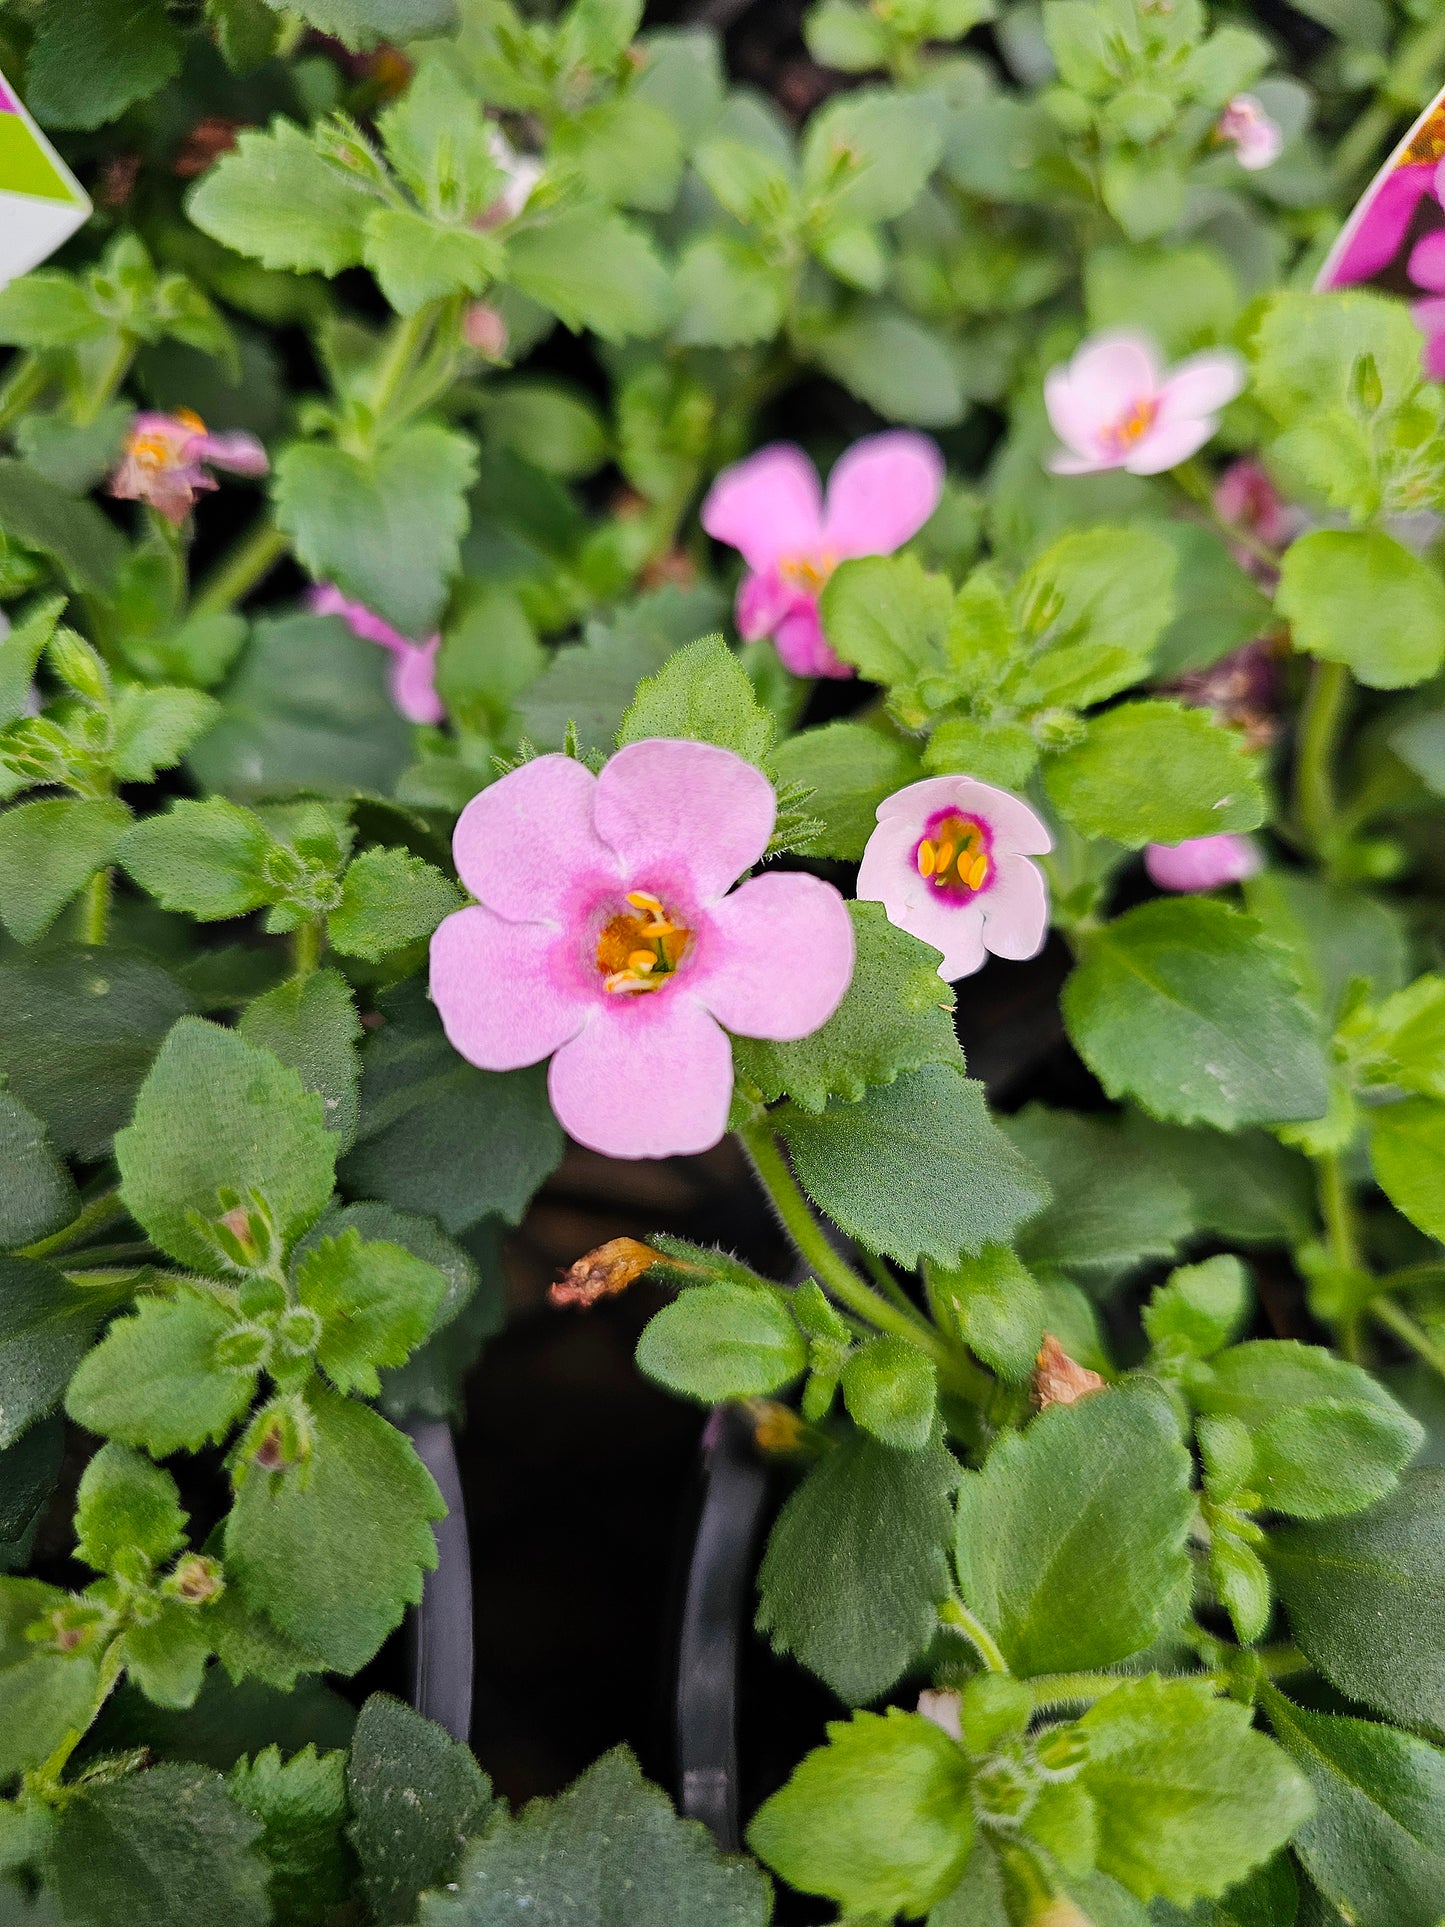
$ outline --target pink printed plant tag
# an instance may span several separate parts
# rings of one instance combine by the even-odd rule
[[[13,90],[0,73],[0,287],[29,270],[51,255],[87,218],[92,208],[88,197],[21,104]]]
[[[1445,380],[1445,93],[1443,89],[1395,150],[1358,205],[1330,253],[1315,284],[1320,292],[1361,286],[1408,300],[1425,340],[1424,358],[1427,371],[1435,380]]]

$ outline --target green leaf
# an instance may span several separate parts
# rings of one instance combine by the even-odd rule
[[[109,762],[116,778],[123,782],[151,782],[158,771],[178,764],[189,745],[221,715],[215,699],[194,688],[126,686],[117,693],[114,718],[114,743]]]
[[[450,1233],[464,1230],[490,1214],[518,1224],[535,1192],[561,1159],[563,1140],[546,1097],[545,1077],[539,1069],[495,1074],[474,1069],[452,1051],[421,985],[413,981],[380,999],[387,1022],[372,1036],[363,1054],[359,1143],[347,1158],[343,1175],[350,1190],[435,1217]]]
[[[128,550],[117,529],[93,503],[73,497],[20,460],[0,460],[0,530],[54,560],[69,583],[79,591],[104,595],[110,591]]]
[[[680,311],[674,337],[683,346],[733,348],[769,340],[779,332],[787,312],[789,292],[787,271],[774,263],[750,240],[731,234],[707,234],[691,241],[683,251],[677,265],[676,287]]]
[[[41,1261],[17,1257],[0,1257],[0,1449],[10,1446],[28,1427],[54,1408],[90,1345],[96,1326],[114,1300],[101,1290],[72,1284],[59,1269]]]
[[[320,1316],[322,1329],[315,1357],[339,1391],[376,1396],[381,1388],[376,1366],[400,1366],[429,1334],[446,1290],[446,1278],[433,1266],[418,1259],[400,1245],[384,1241],[364,1242],[356,1229],[350,1228],[311,1247],[298,1265],[296,1283],[299,1302]]]
[[[269,1205],[282,1245],[289,1245],[323,1210],[332,1189],[336,1145],[325,1126],[323,1101],[290,1069],[235,1035],[201,1019],[188,1018],[175,1025],[139,1094],[133,1124],[116,1138],[116,1152],[126,1204],[157,1245],[181,1263],[205,1271],[216,1264],[216,1248],[194,1217],[212,1221],[222,1215],[218,1192],[255,1190]]]
[[[1445,1753],[1414,1736],[1354,1719],[1307,1712],[1271,1691],[1266,1706],[1279,1739],[1303,1772],[1315,1794],[1315,1812],[1300,1829],[1294,1848],[1311,1880],[1355,1927],[1437,1927],[1441,1893],[1445,1891]]]
[[[275,1919],[285,1927],[304,1927],[348,1900],[353,1870],[342,1831],[348,1816],[346,1754],[339,1750],[318,1754],[311,1744],[283,1762],[279,1748],[273,1744],[250,1760],[239,1760],[227,1779],[232,1800],[264,1825],[258,1851],[269,1866],[269,1892]]]
[[[358,1114],[359,1055],[356,1048],[363,1034],[349,987],[337,971],[324,968],[290,980],[257,997],[242,1014],[237,1033],[250,1044],[267,1051],[297,1072],[305,1089],[321,1096],[326,1127],[338,1138],[338,1152],[345,1152],[354,1140]]]
[[[546,473],[567,480],[581,480],[594,473],[608,459],[610,434],[593,400],[580,391],[549,380],[522,377],[489,387],[486,396],[485,420],[487,435]]]
[[[784,1788],[763,1804],[748,1829],[748,1845],[793,1886],[837,1901],[848,1915],[915,1916],[942,1900],[958,1882],[972,1853],[974,1836],[970,1762],[964,1750],[928,1719],[893,1708],[884,1715],[861,1713],[828,1726],[828,1744],[807,1754]]]
[[[93,129],[115,119],[135,102],[160,90],[179,71],[184,43],[161,0],[46,0],[39,18],[26,72],[27,90],[31,110],[44,125],[59,128]]]
[[[1410,317],[1393,297],[1353,290],[1322,297],[1300,291],[1277,294],[1270,300],[1255,334],[1254,390],[1263,405],[1283,422],[1331,403],[1349,404],[1361,358],[1370,356],[1381,384],[1383,407],[1393,409],[1417,393],[1422,380],[1418,338],[1404,324]],[[1316,7],[1331,0],[1311,0]]]
[[[1396,907],[1353,886],[1330,883],[1307,872],[1272,868],[1247,881],[1245,888],[1246,905],[1272,938],[1289,950],[1308,994],[1332,1028],[1354,978],[1366,979],[1376,997],[1401,989],[1411,973],[1408,934]]]
[[[1372,688],[1394,689],[1419,683],[1436,674],[1445,660],[1445,586],[1436,570],[1381,530],[1316,531],[1293,543],[1284,556],[1275,607],[1292,625],[1295,645],[1324,660],[1347,665],[1357,680]]]
[[[816,1118],[791,1109],[777,1119],[805,1189],[842,1231],[912,1267],[923,1255],[947,1266],[988,1244],[1008,1241],[1019,1224],[1039,1210],[1049,1195],[1043,1179],[1009,1142],[988,1115],[981,1086],[943,1065],[927,1065],[867,1094],[856,1106],[835,1100]]]
[[[722,1858],[699,1822],[678,1820],[666,1795],[644,1781],[630,1752],[620,1749],[604,1756],[555,1801],[534,1800],[515,1817],[500,1812],[468,1848],[453,1883],[421,1899],[420,1927],[508,1927],[525,1911],[540,1923],[551,1920],[577,1927],[765,1927],[771,1912],[769,1882],[745,1858]]]
[[[1069,530],[1052,542],[1023,576],[1015,598],[1031,645],[1044,650],[1011,686],[1027,707],[1046,701],[1081,707],[1104,700],[1140,678],[1149,666],[1152,654],[1175,612],[1176,556],[1165,534],[1148,528],[1095,527]]]
[[[79,1209],[79,1198],[72,1178],[51,1147],[39,1119],[0,1083],[0,1248],[28,1245],[71,1221]]]
[[[1283,953],[1265,940],[1259,923],[1219,901],[1197,900],[1146,902],[1094,935],[1063,993],[1063,1012],[1073,1043],[1112,1097],[1131,1096],[1158,1117],[1182,1123],[1203,1122],[1228,1131],[1249,1123],[1300,1120],[1321,1116],[1328,1100],[1322,1035]]]
[[[868,1340],[845,1364],[841,1381],[846,1408],[856,1424],[884,1445],[907,1451],[922,1451],[928,1446],[935,1426],[937,1397],[936,1371],[933,1360],[906,1339],[881,1335]]]
[[[1433,1238],[1445,1238],[1445,1131],[1445,1103],[1432,1098],[1413,1097],[1370,1113],[1370,1155],[1375,1177],[1391,1202],[1411,1221]]]
[[[583,205],[561,212],[539,225],[525,227],[508,238],[506,276],[511,285],[557,315],[574,332],[589,330],[609,342],[654,335],[666,324],[673,306],[672,288],[666,271],[645,234],[618,214]]]
[[[936,1625],[936,1607],[949,1591],[947,1548],[952,1522],[950,1496],[959,1475],[956,1461],[937,1437],[924,1452],[898,1451],[857,1433],[826,1454],[787,1501],[774,1526],[759,1575],[758,1629],[770,1635],[775,1651],[792,1654],[850,1704],[866,1703],[886,1691],[925,1649]],[[826,1588],[817,1584],[820,1571],[829,1574]]]
[[[71,1602],[69,1594],[35,1580],[0,1578],[0,1785],[43,1763],[73,1727],[83,1727],[93,1712],[98,1676],[97,1661],[88,1646],[62,1653],[51,1640],[34,1640],[27,1635]]]
[[[632,91],[571,111],[557,122],[549,155],[578,170],[592,191],[611,203],[665,213],[676,199],[683,163],[683,132],[669,113]]]
[[[352,50],[369,48],[381,41],[403,42],[447,32],[457,21],[456,0],[303,0],[294,10],[319,32],[335,36]]]
[[[774,1292],[719,1282],[686,1290],[648,1322],[637,1347],[637,1364],[644,1373],[674,1391],[709,1405],[722,1400],[776,1392],[802,1375],[808,1364],[808,1347],[780,1296]]]
[[[1187,1380],[1190,1396],[1203,1414],[1236,1418],[1251,1433],[1255,1454],[1250,1480],[1269,1508],[1311,1520],[1358,1511],[1394,1490],[1399,1473],[1424,1443],[1423,1429],[1368,1373],[1320,1348],[1289,1341],[1262,1340],[1236,1346],[1192,1369]]]
[[[756,764],[761,764],[769,751],[776,728],[773,716],[758,701],[746,671],[719,634],[703,637],[670,657],[656,676],[641,683],[618,729],[617,747],[651,738],[669,737],[716,744]]]
[[[1445,1645],[1438,1606],[1445,1583],[1445,1471],[1418,1469],[1405,1472],[1396,1490],[1370,1509],[1343,1520],[1284,1528],[1270,1533],[1266,1557],[1298,1645],[1331,1683],[1350,1698],[1365,1703],[1399,1723],[1445,1737]]]
[[[433,422],[408,426],[368,459],[321,443],[295,443],[277,460],[275,497],[278,526],[292,539],[298,559],[318,578],[333,581],[407,636],[423,639],[435,628],[460,561],[460,541],[468,522],[466,494],[476,475],[475,447],[467,437]]]
[[[356,1724],[347,1769],[347,1785],[353,1817],[346,1831],[360,1863],[365,1898],[379,1927],[407,1927],[415,1920],[419,1893],[451,1882],[468,1841],[481,1835],[494,1806],[490,1783],[466,1746],[449,1738],[442,1729],[386,1694],[373,1694],[365,1703]]]
[[[77,1790],[61,1811],[46,1861],[48,1881],[73,1927],[114,1927],[121,1921],[146,1921],[150,1927],[189,1927],[202,1918],[209,1927],[265,1927],[271,1918],[266,1891],[267,1869],[255,1849],[262,1825],[228,1798],[223,1778],[196,1766],[165,1764],[120,1778],[98,1780]]]
[[[914,748],[871,727],[853,722],[837,722],[790,737],[774,749],[769,766],[778,784],[796,784],[810,791],[806,804],[809,813],[823,820],[824,830],[809,843],[809,854],[858,861],[876,825],[876,809],[890,794],[918,779],[922,771]]]
[[[361,262],[366,218],[379,203],[364,183],[324,158],[307,135],[288,120],[277,118],[268,132],[243,127],[236,145],[199,179],[187,202],[190,219],[206,235],[239,253],[259,260],[265,268],[336,274]]]
[[[1170,677],[1209,666],[1259,636],[1269,622],[1269,602],[1220,537],[1207,528],[1182,519],[1170,522],[1161,530],[1175,550],[1178,566],[1176,581],[1177,612],[1155,652],[1155,673]]]
[[[228,1366],[218,1348],[234,1329],[233,1321],[213,1300],[190,1292],[173,1300],[139,1299],[133,1315],[114,1321],[99,1345],[86,1354],[70,1382],[65,1408],[72,1419],[89,1430],[144,1449],[159,1459],[179,1450],[196,1452],[209,1443],[220,1443],[249,1408],[256,1387],[256,1366]]]
[[[60,797],[25,802],[0,814],[0,916],[11,935],[24,944],[35,941],[98,871],[110,863],[132,818],[126,805],[115,799]]]
[[[36,668],[55,631],[57,620],[65,606],[63,598],[56,597],[39,603],[0,640],[0,726],[7,726],[24,716],[30,701]],[[23,287],[29,276],[11,287]]]
[[[1233,1245],[1300,1245],[1315,1234],[1315,1190],[1313,1172],[1307,1160],[1262,1131],[1247,1131],[1227,1136],[1218,1132],[1163,1125],[1134,1111],[1125,1116],[1124,1131],[1140,1162],[1163,1169],[1183,1185],[1194,1230],[1209,1232]]]
[[[57,1151],[95,1161],[108,1155],[113,1132],[130,1117],[137,1090],[175,1021],[190,1007],[187,995],[165,970],[147,959],[117,951],[76,949],[50,952],[44,956],[0,965],[0,1066],[16,1095],[44,1122]]]
[[[1248,1316],[1251,1298],[1248,1275],[1237,1257],[1222,1254],[1201,1263],[1176,1270],[1153,1293],[1143,1312],[1144,1328],[1153,1348],[1209,1359],[1236,1336]]]
[[[854,395],[888,419],[924,427],[948,427],[960,421],[968,408],[951,341],[902,309],[880,300],[858,302],[847,315],[810,335],[806,344],[810,357]]]
[[[861,1099],[869,1088],[893,1083],[900,1075],[930,1064],[949,1065],[961,1072],[965,1066],[953,1025],[954,993],[937,975],[937,952],[889,922],[882,905],[870,902],[849,903],[856,941],[855,971],[841,1006],[819,1030],[797,1042],[736,1039],[733,1050],[740,1075],[755,1085],[769,1103],[788,1095],[799,1109],[815,1115],[823,1113],[830,1098]]]
[[[202,800],[180,799],[167,812],[132,825],[117,851],[122,864],[135,881],[164,907],[206,922],[236,917],[276,899],[281,887],[271,865],[278,844],[256,813],[216,796]]]
[[[375,848],[365,852],[347,869],[340,904],[328,917],[327,930],[331,946],[343,954],[375,962],[393,952],[428,939],[444,917],[461,907],[462,900],[453,884],[431,864],[398,848]]]
[[[838,96],[809,120],[801,155],[805,195],[826,204],[836,218],[869,224],[896,218],[907,212],[919,196],[941,157],[943,129],[942,102],[926,93],[876,88],[854,90]]]
[[[408,1441],[373,1411],[313,1383],[306,1395],[307,1456],[274,1472],[253,1461],[236,1466],[237,1495],[225,1529],[226,1566],[247,1601],[337,1671],[352,1673],[368,1662],[421,1593],[423,1573],[438,1563],[431,1523],[446,1513],[440,1493]]]
[[[956,1557],[963,1598],[995,1636],[1014,1669],[1024,1675],[1105,1667],[1143,1650],[1169,1628],[1187,1596],[1188,1566],[1185,1541],[1193,1515],[1189,1460],[1166,1402],[1147,1387],[1128,1387],[1049,1407],[1022,1433],[1003,1433],[979,1472],[964,1474],[959,1495]]]
[[[1266,804],[1257,764],[1238,733],[1216,722],[1206,710],[1169,702],[1143,701],[1121,705],[1091,720],[1082,743],[1044,761],[1045,786],[1052,803],[1071,824],[1087,836],[1107,837],[1132,849],[1154,842],[1173,844],[1200,836],[1255,829],[1265,820]]]
[[[1098,1867],[1144,1901],[1159,1895],[1181,1906],[1199,1897],[1218,1897],[1285,1845],[1311,1810],[1309,1788],[1282,1751],[1251,1726],[1250,1708],[1215,1698],[1208,1683],[1150,1677],[1117,1687],[1094,1705],[1072,1730],[1088,1745],[1081,1781],[1098,1808]]]
[[[1029,1377],[1042,1342],[1047,1315],[1044,1294],[1021,1260],[1008,1245],[987,1245],[977,1256],[947,1270],[928,1267],[929,1291],[934,1300],[948,1307],[966,1344],[992,1369],[1009,1382],[1021,1383]]]
[[[499,240],[491,234],[439,224],[420,211],[409,208],[377,207],[366,218],[365,259],[389,305],[402,315],[413,315],[428,305],[461,294],[479,295],[485,291],[502,264],[503,250]]]
[[[98,1572],[116,1572],[135,1555],[146,1570],[163,1564],[185,1544],[187,1515],[180,1504],[177,1486],[169,1474],[120,1443],[104,1445],[87,1466],[77,1490],[75,1523],[77,1556]]]
[[[1106,1115],[1068,1113],[1033,1104],[1002,1124],[1014,1145],[1042,1172],[1052,1190],[1052,1202],[1018,1232],[1018,1247],[1025,1264],[1111,1276],[1149,1259],[1170,1259],[1193,1228],[1186,1192],[1174,1174],[1127,1137],[1120,1120]]]

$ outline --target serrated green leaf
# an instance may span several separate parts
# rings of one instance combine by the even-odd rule
[[[841,1383],[847,1411],[857,1425],[884,1445],[905,1451],[922,1451],[929,1443],[935,1425],[937,1404],[937,1373],[932,1359],[905,1338],[879,1335],[866,1341],[844,1366]]]
[[[175,687],[144,688],[131,684],[118,691],[114,716],[114,742],[110,760],[115,777],[122,782],[151,782],[159,770],[171,768],[180,761],[185,751],[221,714],[218,703],[200,690]]]
[[[948,1308],[966,1345],[1002,1377],[1017,1384],[1028,1378],[1043,1339],[1046,1314],[1045,1300],[1039,1286],[1019,1257],[1008,1245],[986,1245],[979,1254],[950,1269],[928,1267],[930,1298]]]
[[[1052,1191],[1052,1202],[1018,1232],[1018,1248],[1026,1264],[1091,1273],[1115,1274],[1149,1259],[1170,1258],[1192,1229],[1187,1194],[1176,1176],[1127,1137],[1121,1120],[1106,1116],[1055,1111],[1034,1103],[1003,1123],[1002,1128],[1021,1152],[1042,1172]]]
[[[887,1690],[926,1647],[936,1623],[936,1607],[949,1590],[947,1551],[952,1519],[950,1497],[960,1469],[938,1437],[922,1452],[898,1451],[857,1433],[826,1454],[787,1501],[773,1529],[759,1575],[758,1630],[770,1635],[775,1651],[792,1654],[850,1704],[866,1703]],[[830,1576],[826,1589],[817,1584],[821,1570]]]
[[[180,799],[166,813],[136,822],[120,842],[119,859],[133,879],[167,909],[182,912],[203,922],[240,916],[275,899],[280,890],[268,867],[277,843],[255,812],[215,796],[202,800]]]
[[[810,791],[805,808],[823,822],[823,831],[808,845],[810,853],[858,861],[876,825],[876,809],[889,795],[918,779],[922,770],[914,748],[875,729],[852,722],[839,722],[791,736],[774,750],[769,767],[779,784],[794,783]]]
[[[310,1744],[284,1761],[274,1744],[252,1758],[239,1761],[227,1777],[231,1800],[263,1824],[258,1851],[269,1867],[269,1893],[274,1919],[284,1927],[305,1927],[347,1901],[354,1867],[342,1832],[348,1816],[346,1754],[339,1750],[319,1754]]]
[[[1177,1270],[1154,1291],[1142,1314],[1145,1331],[1155,1349],[1179,1350],[1199,1358],[1209,1358],[1236,1337],[1248,1314],[1250,1301],[1249,1275],[1236,1257],[1221,1255]]]
[[[309,1247],[297,1268],[296,1287],[299,1303],[317,1313],[323,1323],[316,1358],[339,1391],[375,1396],[381,1391],[377,1366],[400,1366],[430,1332],[447,1286],[444,1275],[397,1244],[381,1241],[364,1242],[354,1227]]]
[[[913,556],[860,558],[842,563],[829,579],[819,607],[830,648],[866,678],[888,686],[910,683],[928,670],[943,671],[949,667],[944,647],[953,601],[951,586],[943,576],[927,572]]]
[[[28,1245],[68,1223],[79,1210],[79,1198],[72,1178],[49,1144],[41,1121],[0,1082],[0,1249]]]
[[[114,1321],[101,1343],[86,1355],[70,1382],[65,1410],[88,1430],[141,1447],[161,1459],[178,1450],[199,1451],[206,1443],[219,1443],[249,1408],[256,1386],[256,1370],[229,1368],[218,1359],[217,1346],[233,1330],[233,1321],[214,1301],[189,1293],[172,1301],[142,1298],[133,1315]]]
[[[1291,624],[1296,646],[1326,661],[1347,665],[1357,680],[1372,688],[1393,689],[1420,683],[1437,673],[1445,659],[1445,586],[1436,570],[1380,529],[1314,532],[1291,545],[1283,559],[1275,607]]]
[[[103,595],[113,591],[115,578],[128,552],[119,532],[94,503],[73,497],[23,461],[0,459],[0,530],[53,559],[74,589]]]
[[[1433,1238],[1445,1237],[1445,1103],[1434,1098],[1414,1097],[1372,1112],[1370,1120],[1370,1158],[1376,1178],[1389,1199],[1406,1217]]]
[[[1044,761],[1044,783],[1051,801],[1064,817],[1087,837],[1107,837],[1132,849],[1154,842],[1173,844],[1201,836],[1255,829],[1265,820],[1266,804],[1258,770],[1238,733],[1214,721],[1206,710],[1156,700],[1123,704],[1091,720],[1082,743]]]
[[[128,807],[117,799],[58,797],[19,803],[0,816],[0,916],[11,935],[24,944],[35,941],[99,870],[110,864],[132,819]]]
[[[745,669],[720,635],[705,636],[669,657],[656,676],[641,683],[618,729],[617,747],[650,738],[671,737],[716,744],[756,764],[761,764],[771,746],[776,726],[773,716],[759,703]]]
[[[104,1291],[73,1285],[59,1269],[40,1261],[18,1257],[0,1257],[0,1449],[12,1444],[28,1426],[54,1408],[88,1348],[98,1322],[115,1300]]]
[[[506,273],[509,283],[553,313],[572,331],[590,330],[609,342],[655,335],[667,322],[674,302],[668,275],[646,235],[619,215],[595,207],[577,206],[509,236]]]
[[[238,1033],[247,1042],[272,1054],[297,1072],[305,1089],[321,1096],[325,1124],[338,1140],[338,1153],[346,1151],[354,1140],[358,1114],[359,1057],[357,1047],[363,1034],[350,989],[337,970],[323,969],[292,979],[262,994],[248,1005],[239,1022]]]
[[[93,1457],[82,1476],[76,1496],[76,1555],[98,1572],[114,1572],[127,1555],[138,1555],[144,1566],[152,1569],[167,1560],[184,1544],[187,1515],[181,1507],[177,1488],[171,1475],[121,1444],[109,1443]]]
[[[0,639],[0,726],[7,726],[24,715],[30,700],[36,668],[54,632],[58,618],[65,606],[63,598],[56,597],[38,603]],[[36,277],[30,276],[12,284],[7,293]]]
[[[429,938],[443,918],[462,904],[455,886],[434,866],[399,848],[376,848],[363,852],[345,873],[340,904],[328,917],[327,930],[332,947],[345,955],[376,961],[395,951]]]
[[[62,1653],[53,1643],[39,1643],[26,1635],[70,1602],[70,1595],[36,1580],[0,1578],[0,1786],[44,1762],[72,1728],[85,1725],[93,1710],[98,1678],[97,1658],[88,1646]]]
[[[47,0],[40,13],[25,77],[32,110],[48,127],[92,129],[118,117],[128,106],[163,87],[180,68],[183,43],[161,0]]]
[[[330,276],[361,262],[365,219],[378,202],[363,183],[323,157],[305,132],[279,117],[269,130],[242,129],[234,150],[225,155],[199,179],[188,200],[189,216],[204,234],[271,269],[317,270]]]

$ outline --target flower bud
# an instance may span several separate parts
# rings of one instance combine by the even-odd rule
[[[199,1607],[217,1598],[225,1588],[220,1563],[211,1557],[193,1554],[181,1559],[162,1585],[162,1590],[182,1603]]]
[[[590,1252],[573,1264],[551,1287],[549,1299],[556,1306],[590,1307],[604,1298],[621,1294],[634,1282],[663,1260],[663,1254],[637,1240],[625,1237],[612,1240]]]
[[[499,362],[505,357],[509,342],[509,331],[503,317],[495,307],[487,303],[478,301],[469,304],[463,317],[462,332],[467,344],[489,361]]]
[[[1052,1404],[1073,1404],[1089,1394],[1106,1388],[1106,1381],[1097,1373],[1081,1365],[1068,1354],[1055,1336],[1046,1332],[1036,1360],[1031,1389],[1032,1400],[1041,1411]]]

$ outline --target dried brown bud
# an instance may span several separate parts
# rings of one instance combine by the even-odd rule
[[[282,1427],[277,1423],[269,1426],[256,1445],[252,1462],[259,1468],[266,1471],[276,1471],[288,1468],[292,1462],[287,1456],[286,1443]]]
[[[797,1412],[788,1406],[773,1400],[755,1399],[748,1402],[748,1411],[754,1422],[754,1441],[761,1450],[775,1453],[790,1454],[798,1452],[802,1447],[807,1428]]]
[[[202,1605],[215,1597],[225,1588],[217,1562],[210,1558],[192,1554],[179,1562],[175,1568],[169,1583],[176,1597],[189,1604]]]
[[[663,1254],[637,1240],[625,1237],[612,1240],[590,1252],[571,1266],[551,1288],[549,1296],[555,1306],[589,1308],[604,1298],[618,1295],[653,1267],[663,1261]]]
[[[242,123],[222,116],[207,116],[196,122],[185,139],[173,163],[173,174],[182,179],[193,179],[204,173],[224,154],[234,150]]]
[[[1036,1361],[1031,1387],[1033,1400],[1040,1410],[1054,1404],[1072,1404],[1092,1393],[1106,1388],[1106,1381],[1097,1373],[1083,1366],[1071,1357],[1052,1333],[1045,1333]]]
[[[142,156],[132,153],[122,153],[111,156],[105,163],[96,196],[101,206],[110,211],[118,210],[126,204],[135,188],[142,167]]]

